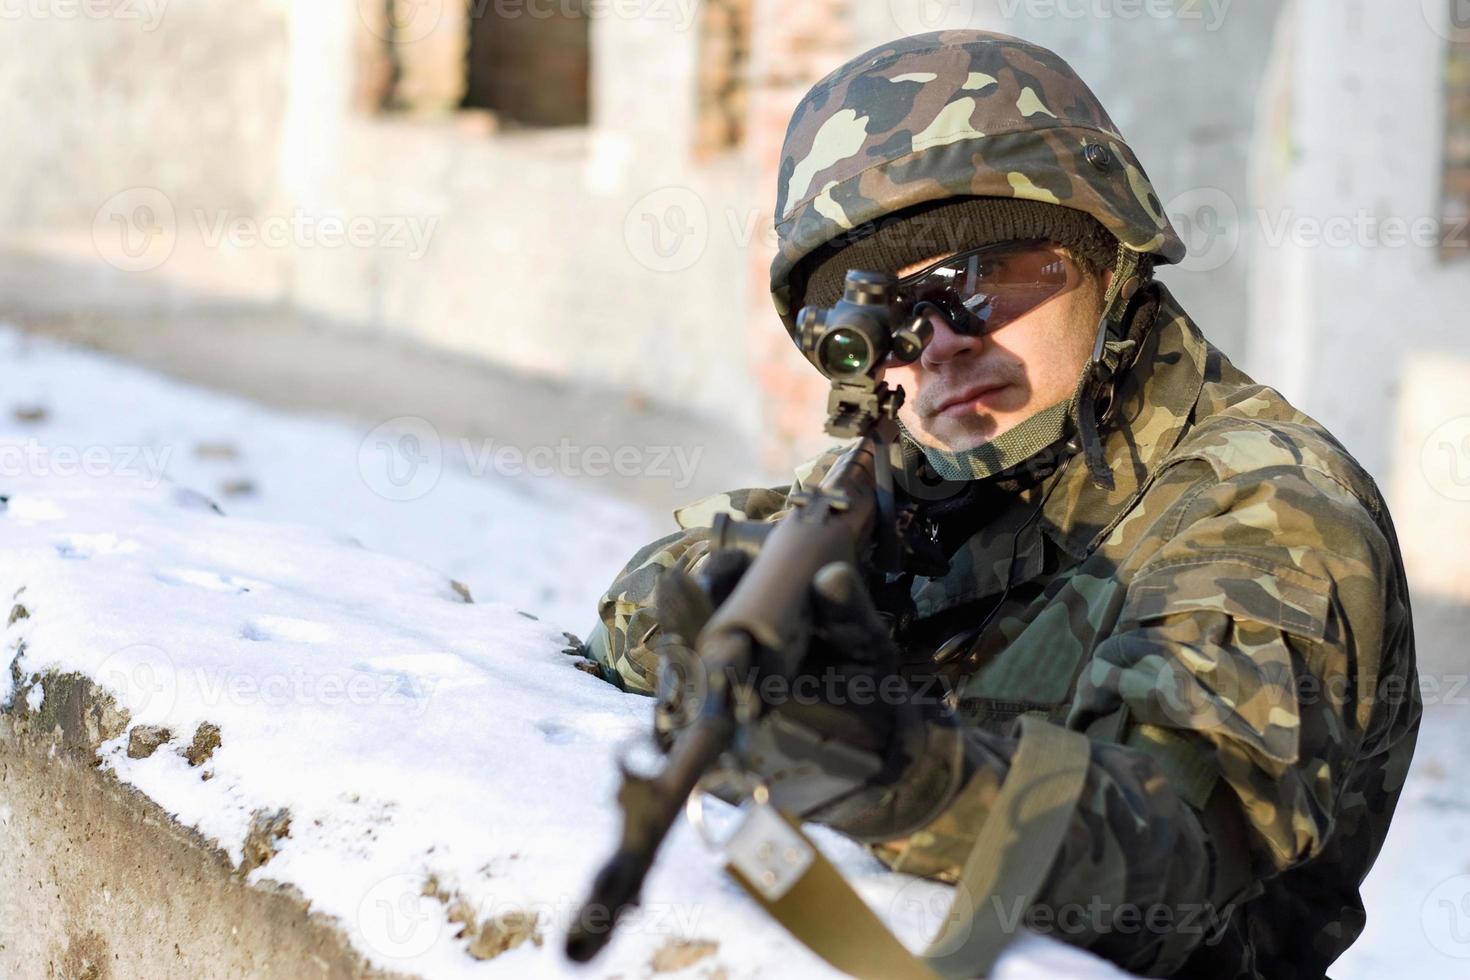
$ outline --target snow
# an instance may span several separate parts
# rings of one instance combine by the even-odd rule
[[[1470,975],[1470,775],[1465,758],[1465,702],[1459,693],[1427,708],[1415,754],[1388,836],[1363,891],[1368,920],[1363,935],[1330,970],[1335,980],[1372,980],[1395,975],[1441,977]]]
[[[403,418],[368,424],[286,415],[237,398],[201,390],[100,356],[42,341],[0,326],[0,364],[5,372],[6,413],[0,420],[0,479],[22,474],[124,476],[145,487],[168,478],[215,501],[232,516],[308,524],[382,552],[428,563],[468,586],[477,601],[506,602],[584,637],[595,618],[595,601],[637,547],[675,529],[671,517],[655,523],[643,511],[591,492],[592,481],[542,476],[503,477],[488,446],[459,441],[421,419]],[[61,520],[55,505],[44,499],[13,502],[10,515],[33,521]],[[79,553],[127,546],[110,530],[93,539],[80,537],[68,546]]]
[[[249,875],[296,885],[317,910],[336,917],[355,945],[376,964],[432,977],[584,976],[561,957],[561,937],[596,867],[615,842],[615,748],[649,730],[651,705],[574,668],[560,631],[590,622],[593,599],[632,550],[660,531],[627,509],[551,481],[519,484],[443,468],[431,493],[409,501],[378,494],[360,463],[361,433],[345,423],[281,415],[78,352],[0,332],[0,361],[9,400],[0,423],[1,597],[26,607],[4,630],[3,645],[27,679],[47,670],[83,672],[103,684],[137,724],[166,726],[174,738],[147,758],[128,758],[126,734],[102,745],[101,764],[241,861],[253,815],[289,809],[291,824],[274,857]],[[730,976],[834,974],[769,921],[727,880],[688,824],[680,824],[647,885],[644,904],[596,963],[596,975],[646,975],[651,954],[669,938],[718,940],[718,951],[683,972],[691,977],[718,963]],[[886,872],[857,845],[817,828],[814,836],[869,902],[914,947],[935,930],[947,906],[948,888]],[[510,912],[537,914],[544,943],[524,943],[487,962],[470,958],[442,900],[423,894],[429,879],[473,908],[479,922]],[[1027,935],[1004,957],[995,977],[1123,976],[1086,953]],[[181,753],[204,722],[219,726],[221,745],[195,767]],[[448,576],[468,581],[481,603],[465,603]],[[0,703],[14,694],[9,670],[0,670]],[[209,499],[243,484],[257,489],[223,496],[220,514]],[[716,823],[729,825],[729,809],[712,803]]]

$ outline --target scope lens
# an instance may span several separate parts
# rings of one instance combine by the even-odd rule
[[[820,359],[823,369],[830,374],[843,375],[861,373],[871,365],[871,348],[866,338],[854,330],[843,328],[832,332],[822,342]]]

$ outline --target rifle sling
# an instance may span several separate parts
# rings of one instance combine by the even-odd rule
[[[772,899],[732,864],[725,866],[733,878],[784,928],[832,966],[862,980],[885,978],[916,980],[984,976],[1017,932],[1021,918],[1039,892],[1057,854],[1082,791],[1090,761],[1089,738],[1036,717],[1021,717],[1021,738],[1010,769],[954,887],[955,898],[944,924],[922,956],[913,955],[801,832],[796,820],[781,815],[813,852],[803,874]]]

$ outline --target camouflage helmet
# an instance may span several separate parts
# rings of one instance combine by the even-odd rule
[[[917,205],[959,197],[1001,197],[1059,205],[1093,216],[1128,250],[1172,264],[1186,253],[1140,163],[1094,94],[1063,59],[1045,48],[999,33],[953,29],[901,38],[861,54],[814,85],[794,111],[783,145],[775,211],[779,250],[771,268],[771,290],[778,313],[793,336],[801,298],[798,271],[803,260],[836,238],[856,239],[877,220]]]

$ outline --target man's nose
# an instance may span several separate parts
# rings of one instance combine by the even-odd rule
[[[955,357],[977,353],[982,345],[982,338],[959,333],[952,329],[946,318],[933,311],[926,315],[933,328],[933,335],[922,356],[921,360],[925,367],[937,366]]]

